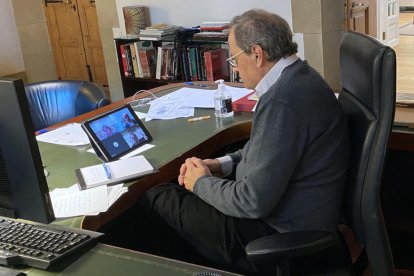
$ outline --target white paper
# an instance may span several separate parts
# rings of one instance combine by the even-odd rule
[[[121,184],[110,186],[107,188],[108,194],[108,198],[109,206],[110,206],[123,194],[128,191],[128,189],[126,186],[125,188],[123,183]]]
[[[57,188],[50,192],[50,195],[55,213],[55,216],[58,217],[56,213],[61,217],[67,217],[76,216],[73,211],[65,212],[64,211],[63,204],[67,203],[68,199],[78,201],[76,200],[82,199],[82,196],[85,191],[81,191],[78,184],[75,184],[67,188]],[[83,210],[77,215],[96,215],[100,213],[108,210],[116,201],[119,198],[129,190],[123,184],[117,184],[109,187],[105,185],[99,187],[106,187],[107,191],[107,196],[106,196],[108,203],[106,207],[96,211],[88,212],[91,210]],[[105,188],[101,188],[97,191],[103,190]],[[93,191],[95,189],[89,189],[89,191]],[[81,203],[74,203],[77,204],[83,204]],[[58,210],[59,208],[63,210]]]
[[[101,164],[91,166],[82,168],[80,169],[84,182],[80,184],[85,186],[86,189],[94,187],[98,185],[102,185],[119,182],[130,179],[153,172],[154,169],[144,156],[140,155],[126,159],[118,160]],[[104,165],[109,170],[111,177],[108,176],[105,170]]]
[[[178,96],[183,100],[183,106],[201,108],[214,108],[214,94],[216,90],[200,89],[196,89],[184,87],[176,91]]]
[[[77,146],[82,145],[86,145],[90,143],[88,137],[81,127],[81,124],[75,123],[71,123],[59,128],[42,134],[35,137],[38,141],[56,144],[63,145]]]
[[[183,101],[176,99],[170,99],[162,97],[158,99],[151,102],[150,108],[145,119],[147,121],[154,119],[173,119],[177,118],[194,116],[194,107],[187,107],[183,106]]]
[[[51,192],[51,198],[52,204],[56,218],[60,218],[78,216],[84,215],[86,214],[100,212],[100,211],[108,209],[108,195],[106,186],[100,186],[95,188],[84,190],[76,192],[71,192],[66,195],[61,195],[55,198]]]
[[[123,156],[119,159],[123,159],[128,158],[132,156],[136,155],[149,149],[155,146],[156,145],[150,144],[144,144],[144,145],[129,153],[124,156]],[[91,148],[86,151],[90,153],[96,154],[93,148]]]
[[[178,95],[182,96],[184,106],[200,108],[214,108],[214,95],[216,90],[199,89],[187,88],[181,88]],[[241,88],[233,87],[225,85],[227,91],[231,94],[233,102],[254,91],[245,88]]]
[[[204,89],[200,89],[184,87],[151,102],[151,107],[146,119],[147,121],[151,119],[168,119],[182,117],[189,117],[182,114],[182,113],[185,108],[214,108],[214,94],[216,90]],[[226,84],[226,90],[229,91],[232,97],[232,101],[235,101],[254,91],[244,88],[240,88],[228,86]]]
[[[150,144],[144,144],[144,145],[129,153],[119,158],[120,159],[126,159],[136,155],[149,149],[154,147],[156,145]]]
[[[139,112],[135,111],[136,114],[141,121],[143,119],[146,118],[147,114],[142,112]]]
[[[56,198],[68,195],[74,193],[79,192],[80,190],[78,184],[75,184],[67,188],[57,188],[50,192],[49,193],[51,197]]]
[[[97,165],[84,168],[81,169],[82,174],[84,179],[87,184],[93,185],[99,183],[103,181],[108,180],[108,177],[104,168],[105,164],[101,164]]]
[[[91,213],[87,214],[88,215],[97,215],[101,212],[103,212],[107,211],[111,205],[112,206],[115,203],[117,199],[121,197],[122,195],[128,191],[128,188],[123,186],[124,185],[123,183],[121,184],[115,185],[107,187],[108,195],[108,208],[100,211],[100,212]]]
[[[248,94],[253,92],[253,90],[244,88],[233,87],[229,86],[226,85],[226,89],[230,92],[232,96],[232,100],[233,102],[247,95]]]
[[[106,163],[106,165],[111,172],[113,179],[121,178],[142,173],[143,174],[154,171],[154,169],[144,156],[140,155],[125,159],[119,160]]]

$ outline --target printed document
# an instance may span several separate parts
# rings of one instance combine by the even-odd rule
[[[121,184],[120,184],[109,187],[105,186],[101,186],[91,189],[80,191],[77,183],[68,188],[58,188],[50,192],[50,196],[56,219],[57,218],[61,218],[86,215],[95,215],[105,211],[123,194],[129,190]]]
[[[62,145],[77,146],[86,145],[90,143],[90,142],[86,134],[81,127],[81,124],[77,123],[71,123],[51,131],[44,133],[40,135],[36,136],[37,141]]]
[[[146,122],[153,119],[170,119],[194,116],[194,108],[214,108],[214,94],[216,90],[206,89],[200,89],[185,87],[152,101],[146,118]],[[252,92],[253,91],[245,88],[239,88],[228,86],[225,88],[231,93],[233,102]]]

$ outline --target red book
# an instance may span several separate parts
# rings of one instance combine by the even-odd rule
[[[219,79],[223,79],[228,82],[229,76],[229,69],[226,61],[227,57],[227,49],[221,48],[212,50],[208,51],[207,50],[204,54],[205,65],[206,71],[206,77],[208,81],[214,81]]]
[[[139,57],[140,59],[143,72],[143,77],[146,78],[153,78],[155,77],[156,57],[156,51],[153,47],[152,49],[140,50],[139,53]]]
[[[126,77],[130,76],[129,75],[129,73],[127,69],[127,63],[126,56],[125,52],[124,45],[120,45],[119,47],[121,55],[123,67],[124,75]]]
[[[253,112],[252,110],[256,104],[258,102],[255,100],[250,100],[248,99],[250,95],[254,94],[256,92],[252,92],[232,103],[233,110],[236,112]]]
[[[200,27],[200,31],[222,31],[229,28],[229,25],[224,25],[222,26],[202,26]]]

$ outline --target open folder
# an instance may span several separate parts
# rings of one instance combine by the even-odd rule
[[[102,185],[116,184],[145,175],[153,173],[154,169],[153,167],[144,156],[140,155],[129,158],[118,160],[82,168],[74,170],[81,190],[96,187]]]

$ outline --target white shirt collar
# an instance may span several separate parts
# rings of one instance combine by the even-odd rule
[[[288,66],[294,63],[298,58],[295,53],[294,54],[290,56],[285,58],[280,59],[269,71],[260,81],[255,88],[256,94],[259,98],[268,91],[273,84],[278,80],[283,70]]]

